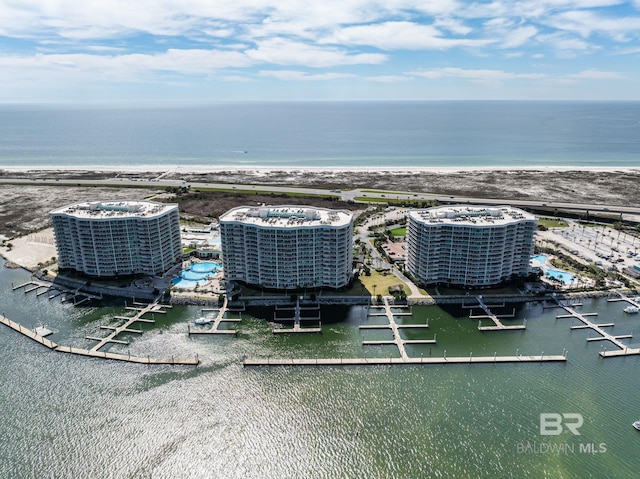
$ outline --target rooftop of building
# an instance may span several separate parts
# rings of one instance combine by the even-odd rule
[[[533,215],[520,209],[507,206],[490,206],[448,205],[450,206],[444,206],[418,210],[409,210],[409,216],[420,222],[428,224],[444,224],[476,226],[505,225],[526,220],[536,221],[536,217]]]
[[[344,210],[333,210],[329,209],[305,206],[285,206],[263,206],[257,207],[243,206],[231,209],[219,217],[221,223],[227,221],[235,221],[262,226],[283,227],[316,226],[326,225],[327,226],[346,226],[352,221],[353,216],[352,212]]]
[[[80,218],[94,219],[127,218],[152,218],[163,214],[169,211],[177,208],[177,204],[169,204],[147,201],[97,201],[95,202],[86,202],[70,205],[54,210],[49,214],[56,215],[62,214]]]

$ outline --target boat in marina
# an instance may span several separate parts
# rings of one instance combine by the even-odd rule
[[[640,312],[640,308],[639,308],[635,306],[626,306],[623,311],[628,314],[636,314]]]
[[[210,323],[213,322],[213,319],[205,317],[200,317],[195,320],[194,319],[194,324],[199,325],[205,325]]]

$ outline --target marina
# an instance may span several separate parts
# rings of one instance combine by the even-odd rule
[[[115,336],[123,332],[134,332],[139,333],[140,331],[129,329],[130,325],[137,321],[150,321],[140,317],[151,311],[157,312],[160,305],[153,303],[146,307],[137,309],[139,313],[122,326],[115,328],[111,334],[105,338],[86,337],[90,339],[98,341],[97,345],[90,349],[78,348],[61,345],[49,340],[38,333],[38,327],[35,331],[24,327],[20,324],[9,319],[3,315],[0,315],[0,322],[12,329],[54,351],[58,352],[90,357],[115,360],[143,364],[157,364],[188,365],[197,366],[200,362],[197,356],[193,358],[179,358],[175,357],[167,358],[153,358],[149,356],[143,357],[127,354],[115,353],[98,350],[108,343],[129,344],[124,341],[116,340]],[[50,330],[39,330],[45,333]]]
[[[587,337],[586,342],[601,341],[608,341],[620,349],[609,351],[604,349],[599,352],[600,356],[604,358],[636,355],[640,355],[640,348],[630,348],[619,340],[624,339],[629,339],[633,337],[632,334],[618,335],[611,335],[601,328],[609,327],[613,327],[615,323],[605,323],[597,324],[586,318],[590,317],[597,316],[598,312],[586,313],[579,313],[570,306],[561,302],[561,300],[554,296],[555,301],[559,307],[565,310],[568,314],[555,315],[557,319],[566,318],[578,319],[583,324],[576,326],[572,325],[571,329],[591,329],[600,335],[593,337]],[[631,301],[622,294],[620,300]]]
[[[407,344],[436,344],[436,338],[430,339],[408,340],[402,338],[398,330],[405,327],[410,328],[428,328],[428,323],[424,325],[410,324],[412,325],[398,325],[395,320],[395,316],[411,316],[413,312],[393,312],[388,297],[383,297],[383,305],[373,305],[370,307],[369,316],[373,317],[380,316],[385,316],[389,323],[385,325],[359,325],[360,330],[375,329],[390,329],[393,335],[393,340],[362,340],[363,346],[370,346],[393,345],[397,346],[400,355],[399,362],[408,362],[412,360],[407,353],[405,346]],[[381,313],[376,312],[376,309],[383,309]],[[367,363],[356,362],[352,364],[369,364]]]
[[[483,331],[493,331],[516,330],[522,330],[526,329],[526,318],[521,325],[507,325],[503,324],[500,318],[515,318],[515,308],[512,314],[508,315],[501,315],[499,316],[493,313],[488,305],[486,305],[481,295],[477,295],[476,298],[480,308],[486,313],[483,315],[472,315],[472,308],[477,307],[474,305],[466,305],[463,303],[461,307],[470,309],[469,319],[479,319],[478,324],[478,330]],[[494,326],[482,326],[482,319],[490,319],[494,324]],[[501,305],[496,305],[499,307],[505,307],[505,302]]]
[[[307,333],[322,333],[322,327],[319,304],[314,304],[307,306],[301,306],[300,297],[296,297],[296,304],[292,307],[276,305],[273,320],[277,323],[293,321],[293,326],[290,328],[282,327],[273,327],[272,332],[274,334]],[[293,318],[278,316],[278,312],[293,311]],[[303,316],[303,311],[317,311],[317,316]],[[304,322],[318,323],[318,327],[303,327],[302,324]]]
[[[437,344],[404,346],[409,359],[401,359],[397,345],[362,346],[362,333],[367,340],[383,339],[383,333],[394,339],[385,305],[369,307],[358,306],[321,310],[337,322],[323,322],[323,334],[272,335],[270,322],[274,309],[247,307],[240,324],[241,340],[195,341],[184,333],[202,313],[213,320],[218,313],[197,307],[176,305],[162,313],[146,313],[142,319],[155,319],[156,323],[134,323],[129,328],[144,327],[144,335],[126,332],[112,339],[131,341],[129,347],[114,343],[113,354],[105,347],[93,352],[81,343],[86,335],[102,336],[95,331],[124,325],[143,305],[78,308],[55,301],[43,301],[32,294],[2,295],[3,314],[31,330],[44,323],[55,334],[49,337],[65,354],[59,354],[15,337],[8,327],[0,336],[4,357],[1,367],[10,389],[3,391],[4,420],[3,436],[9,445],[19,442],[14,425],[26,420],[65,439],[71,433],[84,440],[102,470],[112,466],[113,453],[123,454],[130,460],[155,458],[136,438],[152,432],[161,446],[169,448],[183,432],[220,450],[230,444],[246,462],[258,457],[262,464],[271,464],[273,451],[303,460],[296,447],[316,447],[353,461],[365,453],[384,461],[387,456],[378,453],[392,436],[399,442],[392,448],[394,467],[408,477],[429,477],[414,454],[439,454],[438,468],[448,477],[534,477],[542,457],[516,453],[516,444],[539,433],[539,412],[562,411],[569,401],[577,412],[585,415],[584,440],[607,444],[608,452],[624,469],[614,477],[629,477],[626,471],[638,464],[633,453],[634,441],[621,431],[637,434],[630,424],[639,417],[633,398],[637,388],[629,378],[636,361],[602,360],[592,348],[577,346],[585,341],[554,315],[568,312],[544,309],[542,301],[516,305],[515,323],[527,317],[527,334],[484,334],[455,307],[423,306],[404,307],[387,301],[401,336],[414,339],[437,339]],[[161,470],[168,477],[181,477],[178,467],[197,477],[200,470],[222,464],[216,453],[204,460],[189,443],[159,454],[177,466]],[[587,316],[592,322],[617,323],[624,317],[619,304],[584,298],[585,312],[598,312],[603,321]],[[584,455],[572,470],[578,478],[586,466],[605,478],[607,469],[600,458]],[[134,450],[129,452],[101,440],[113,432],[113,415],[124,418],[119,442]],[[471,448],[481,452],[480,464],[485,474],[472,467],[461,469],[459,457]],[[355,477],[365,461],[333,468],[327,477]],[[471,415],[486,425],[486,432],[476,435],[466,428],[464,419]],[[64,464],[81,474],[87,464],[73,456],[65,456]],[[289,470],[258,468],[264,477],[286,477]],[[47,423],[54,394],[57,409],[70,411]],[[516,458],[515,475],[504,475],[502,465]],[[171,365],[185,358],[195,364],[196,357],[202,367]],[[185,354],[163,354],[169,342]],[[29,414],[17,406],[20,397],[28,399]],[[115,465],[124,477],[132,474],[133,468]],[[315,473],[327,463],[310,458]],[[92,414],[78,414],[78,399]],[[248,452],[241,446],[253,440],[257,448]],[[59,382],[60,370],[75,380]],[[46,462],[35,459],[38,469],[48,470]],[[389,403],[400,412],[388,418]],[[203,428],[203,418],[220,427]],[[9,452],[23,458],[16,444]],[[385,465],[380,476],[392,476]],[[259,420],[264,431],[251,428]],[[301,470],[298,477],[315,477]],[[426,410],[449,412],[425,415]],[[489,305],[501,302],[486,298]],[[442,437],[452,438],[445,446]]]
[[[24,288],[24,293],[27,294],[35,291],[37,297],[53,292],[53,294],[46,296],[50,300],[60,296],[64,296],[61,300],[62,304],[71,300],[75,307],[91,300],[99,300],[103,299],[103,295],[98,295],[82,291],[82,286],[73,290],[67,288],[56,284],[31,278],[30,280],[12,287],[14,292]],[[79,297],[83,299],[78,300]]]
[[[226,296],[222,305],[219,309],[202,309],[202,316],[201,317],[211,323],[211,327],[206,328],[192,328],[190,324],[188,326],[188,335],[209,334],[237,335],[237,329],[230,330],[220,329],[220,325],[224,322],[230,322],[237,323],[242,320],[239,318],[226,318],[224,317],[228,310],[228,304]],[[209,317],[203,316],[208,313],[216,313],[216,317],[208,321]]]
[[[392,358],[323,358],[307,359],[261,358],[243,359],[243,366],[351,366],[374,365],[397,365],[456,364],[503,363],[561,362],[567,362],[567,352],[561,355],[538,355],[490,356],[448,357]]]

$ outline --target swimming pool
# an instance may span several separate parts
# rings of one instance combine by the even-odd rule
[[[184,270],[180,273],[180,277],[186,280],[197,281],[201,280],[205,280],[208,278],[213,276],[214,275],[210,272],[205,272],[203,273],[195,272],[191,270]]]
[[[564,271],[547,268],[545,274],[547,277],[551,277],[556,279],[562,282],[567,285],[571,284],[575,279],[576,277],[572,274]]]
[[[547,255],[536,255],[531,257],[531,260],[537,261],[541,266],[544,272],[546,277],[554,278],[562,282],[567,285],[570,285],[576,278],[576,276],[568,272],[547,267],[546,264]]]
[[[536,261],[540,263],[541,265],[545,265],[545,264],[547,257],[546,255],[534,255],[536,256],[532,256],[531,259]]]
[[[209,261],[203,262],[193,263],[189,268],[192,272],[201,273],[208,273],[212,272],[217,271],[223,267],[218,263]]]
[[[195,289],[196,286],[204,286],[209,280],[213,278],[218,271],[222,268],[222,265],[216,262],[208,261],[193,263],[188,268],[181,271],[178,278],[172,279],[172,284],[178,288],[185,289]]]
[[[182,278],[173,278],[172,283],[175,287],[183,289],[195,289],[196,286],[202,286],[206,284],[208,280],[201,280],[195,281]]]

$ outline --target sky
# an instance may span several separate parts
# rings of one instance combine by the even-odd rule
[[[0,103],[43,102],[95,102],[255,100],[640,100],[640,0],[500,0],[480,1],[438,0],[0,0]]]

